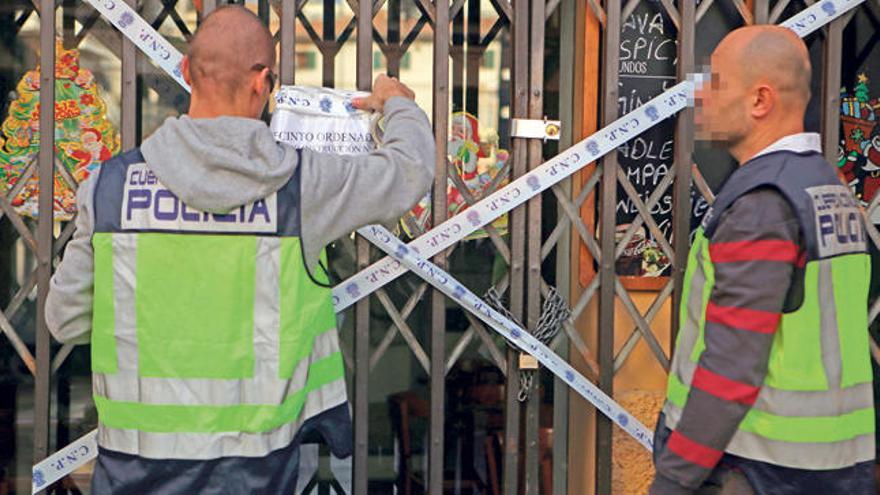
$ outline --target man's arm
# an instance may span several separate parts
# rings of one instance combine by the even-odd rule
[[[710,243],[709,250],[715,272],[715,282],[706,312],[705,349],[699,360],[685,408],[663,451],[657,457],[657,476],[651,491],[652,495],[690,493],[701,485],[715,467],[742,420],[754,403],[766,376],[770,351],[796,266],[802,265],[802,251],[797,220],[788,202],[774,189],[759,189],[740,198],[724,213]]]
[[[94,228],[93,195],[97,174],[93,174],[89,179],[80,184],[77,193],[78,214],[75,221],[76,228],[72,238],[65,248],[63,258],[51,280],[45,311],[46,322],[51,333],[60,342],[65,343],[84,344],[89,342],[92,323],[92,305],[93,301],[94,267],[93,251],[91,241]]]
[[[370,102],[384,107],[385,131],[383,141],[377,150],[365,155],[337,155],[317,153],[304,149],[301,154],[302,224],[302,238],[304,253],[309,267],[313,268],[323,247],[335,240],[365,225],[380,223],[388,225],[395,222],[430,190],[434,175],[435,149],[432,128],[425,113],[411,100],[411,92]],[[377,92],[382,87],[377,79]]]

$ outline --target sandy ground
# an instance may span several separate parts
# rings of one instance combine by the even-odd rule
[[[651,455],[644,447],[619,428],[614,428],[613,435],[613,443],[612,492],[616,495],[642,495],[647,494],[654,472]],[[615,399],[640,421],[653,431],[665,397],[663,392],[651,392],[634,390],[616,394]]]

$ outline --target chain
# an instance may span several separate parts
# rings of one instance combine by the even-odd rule
[[[510,312],[505,305],[503,296],[493,287],[490,288],[483,297],[494,309],[524,328],[537,339],[548,346],[558,334],[564,324],[571,316],[571,312],[565,300],[555,287],[551,287],[544,301],[541,314],[534,329],[528,328],[521,324]],[[519,374],[520,380],[518,399],[521,403],[528,400],[534,380],[536,369],[521,369]],[[512,349],[513,347],[509,342],[508,344]]]

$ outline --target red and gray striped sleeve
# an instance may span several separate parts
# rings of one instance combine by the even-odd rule
[[[766,376],[771,346],[784,309],[793,305],[788,295],[797,293],[791,281],[802,277],[805,259],[797,219],[787,200],[775,189],[758,189],[739,198],[724,212],[710,241],[709,250],[715,273],[715,282],[706,311],[705,350],[699,359],[686,405],[679,422],[657,459],[657,477],[651,494],[686,493],[700,486],[717,464],[739,424],[755,401]]]

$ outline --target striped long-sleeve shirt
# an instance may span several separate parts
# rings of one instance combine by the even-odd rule
[[[662,450],[656,454],[657,477],[651,491],[655,495],[690,493],[704,482],[718,463],[741,422],[755,401],[766,376],[772,343],[783,312],[795,310],[802,303],[805,253],[797,219],[790,205],[780,193],[772,189],[757,189],[739,198],[724,212],[710,241],[709,250],[715,273],[715,282],[706,311],[705,346],[694,375],[691,390],[680,420]]]

